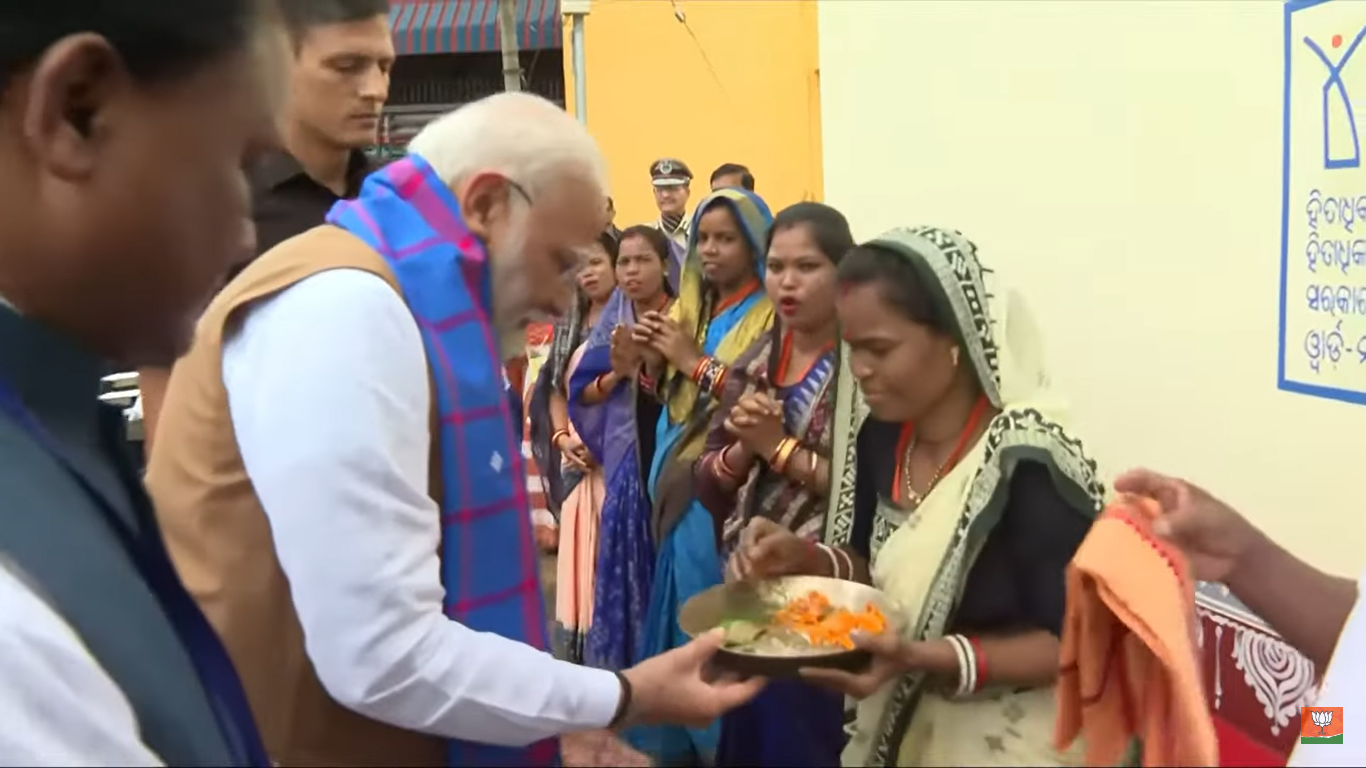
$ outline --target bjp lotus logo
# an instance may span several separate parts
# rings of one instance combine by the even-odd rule
[[[1332,724],[1334,713],[1330,710],[1310,710],[1312,722],[1319,728],[1319,737],[1326,737],[1325,729]]]
[[[1343,707],[1303,707],[1301,711],[1301,744],[1343,744]]]

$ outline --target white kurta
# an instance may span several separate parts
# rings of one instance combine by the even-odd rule
[[[89,652],[71,627],[8,568],[0,565],[0,766],[154,766],[163,764],[141,741],[138,725],[127,698]]]
[[[1366,766],[1366,725],[1359,725],[1366,722],[1366,606],[1362,603],[1366,592],[1366,572],[1358,581],[1358,599],[1347,620],[1315,701],[1321,707],[1343,707],[1343,744],[1296,744],[1288,763],[1291,768],[1307,768],[1321,766]]]
[[[403,300],[380,278],[359,270],[335,269],[309,277],[251,310],[239,331],[223,345],[223,374],[238,442],[247,471],[262,503],[305,635],[306,651],[325,687],[338,702],[374,720],[443,737],[505,745],[524,745],[561,733],[606,727],[618,706],[622,689],[613,672],[567,664],[520,642],[471,630],[443,615],[439,557],[441,522],[437,504],[429,497],[430,394],[425,352],[417,324]]]

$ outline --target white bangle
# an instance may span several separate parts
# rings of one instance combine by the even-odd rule
[[[967,639],[960,635],[946,635],[945,638],[954,648],[959,666],[959,677],[957,690],[954,695],[961,697],[976,691],[976,666],[975,652]]]
[[[842,578],[838,560],[833,548],[818,542],[816,546],[824,552],[830,562],[832,570],[832,577],[838,579]]]
[[[830,548],[843,559],[846,569],[846,578],[850,580],[855,580],[854,569],[851,556],[844,548],[834,547]]]

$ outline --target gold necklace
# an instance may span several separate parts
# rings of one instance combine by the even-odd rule
[[[918,443],[918,436],[912,424],[908,423],[903,427],[903,440],[907,446],[901,458],[900,473],[905,493],[905,500],[911,504],[910,509],[916,510],[937,484],[946,468],[956,466],[986,409],[988,402],[985,396],[980,395],[959,435],[956,445],[951,453],[938,465],[923,494],[916,491],[912,486],[911,471],[911,460]]]
[[[908,503],[911,510],[917,509],[938,483],[950,457],[948,457],[938,465],[929,482],[923,494],[915,490],[912,484],[912,457],[918,444],[918,438],[913,436],[910,444],[902,457],[902,469],[904,500]]]

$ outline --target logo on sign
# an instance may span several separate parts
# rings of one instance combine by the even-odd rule
[[[1301,707],[1300,744],[1344,744],[1343,716],[1344,707],[1322,707]]]

